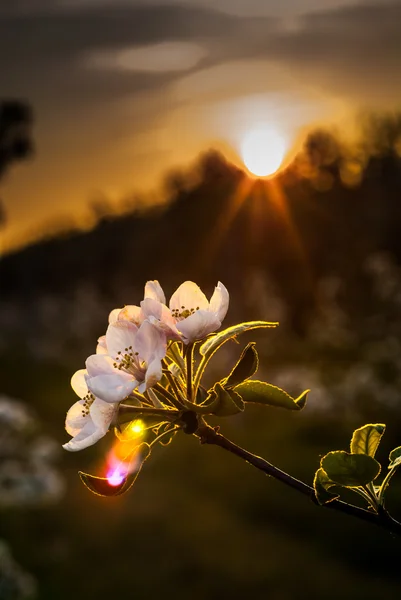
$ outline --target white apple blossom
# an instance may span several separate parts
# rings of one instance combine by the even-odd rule
[[[88,389],[86,382],[88,375],[87,370],[81,369],[74,374],[71,380],[71,385],[75,392],[81,399],[72,406],[69,410],[66,417],[65,426],[67,433],[72,436],[71,440],[62,446],[63,448],[70,451],[79,451],[95,443],[107,433],[119,404],[108,403],[94,396]]]
[[[109,324],[115,323],[116,321],[123,320],[130,321],[139,327],[146,318],[140,306],[132,305],[127,305],[123,308],[117,308],[112,310],[109,315]],[[166,299],[163,290],[157,280],[151,280],[146,283],[144,291],[144,299],[152,299],[165,305]]]
[[[109,324],[115,323],[118,321],[127,321],[139,327],[146,318],[146,316],[140,306],[134,305],[126,305],[125,307],[113,309],[110,313],[108,319]],[[146,283],[144,291],[144,299],[152,300],[158,303],[165,303],[166,301],[165,295],[158,281],[156,280],[151,280]],[[101,336],[98,340],[98,345],[95,353],[103,354],[107,354],[106,336]]]
[[[146,298],[141,303],[142,312],[150,321],[167,332],[168,336],[173,339],[181,339],[187,344],[203,338],[218,329],[226,315],[229,303],[229,296],[227,288],[219,281],[209,302],[203,292],[194,282],[186,281],[175,291],[170,300],[169,308],[157,298]]]
[[[128,396],[136,388],[142,393],[161,379],[162,375],[162,366],[161,362],[166,353],[166,337],[163,331],[146,320],[138,328],[135,324],[125,320],[117,320],[109,325],[105,338],[105,346],[107,353],[98,353],[89,357],[86,362],[88,373],[87,384],[92,393],[107,402],[119,402]]]

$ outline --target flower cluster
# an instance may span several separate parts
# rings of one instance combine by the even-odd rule
[[[107,331],[98,341],[96,352],[86,360],[86,368],[78,371],[72,377],[71,384],[80,399],[69,409],[66,420],[66,430],[73,437],[63,447],[71,451],[81,450],[95,443],[113,427],[116,439],[107,456],[106,478],[80,473],[81,479],[90,490],[97,494],[109,496],[123,493],[132,485],[155,444],[167,445],[179,430],[205,440],[205,435],[211,430],[206,421],[208,416],[226,417],[241,413],[249,402],[297,410],[305,405],[306,392],[296,399],[271,384],[251,379],[258,367],[258,355],[253,341],[247,344],[234,367],[227,374],[208,389],[203,386],[203,376],[210,360],[223,344],[252,329],[275,327],[277,323],[253,321],[238,324],[217,332],[228,310],[229,294],[224,285],[219,282],[209,302],[196,283],[186,281],[173,294],[168,305],[162,288],[156,280],[146,283],[144,298],[139,306],[131,305],[115,309],[110,313]]]
[[[167,445],[179,430],[198,437],[202,443],[217,445],[239,456],[265,473],[276,478],[310,498],[314,493],[317,503],[333,507],[401,534],[401,525],[385,511],[385,496],[391,480],[401,465],[401,446],[391,450],[389,469],[381,484],[376,484],[382,465],[374,458],[385,429],[383,424],[368,424],[354,431],[349,451],[332,451],[324,456],[316,473],[313,488],[236,445],[219,433],[219,427],[211,428],[205,419],[210,415],[224,417],[235,415],[243,411],[248,402],[299,411],[305,406],[308,389],[296,399],[272,384],[252,379],[258,368],[259,360],[254,342],[248,343],[231,371],[208,389],[202,386],[203,376],[210,359],[223,344],[252,329],[274,327],[277,323],[254,321],[237,324],[217,333],[228,310],[229,293],[219,281],[209,302],[198,286],[190,281],[183,283],[172,296],[168,307],[163,290],[157,280],[146,283],[144,298],[140,305],[115,309],[110,313],[107,331],[98,341],[96,353],[86,360],[86,369],[78,370],[72,377],[72,387],[81,399],[69,409],[66,420],[66,430],[73,437],[63,448],[76,451],[95,443],[113,426],[118,441],[109,453],[109,468],[105,478],[80,472],[81,480],[95,494],[106,496],[122,494],[131,487],[155,444]],[[354,491],[368,503],[370,511],[337,501],[343,489]]]
[[[174,342],[187,348],[219,328],[228,310],[229,294],[224,285],[219,282],[209,302],[199,287],[194,282],[186,281],[174,292],[167,307],[165,295],[158,281],[149,281],[145,286],[144,299],[139,306],[130,305],[112,310],[109,316],[109,324],[105,335],[99,338],[96,352],[87,359],[86,368],[78,371],[72,376],[71,385],[80,399],[69,409],[66,420],[66,430],[73,437],[63,448],[72,451],[81,450],[93,444],[104,436],[116,418],[120,403],[129,397],[137,406],[167,409],[171,402],[166,402],[166,389],[161,400],[151,389],[157,387],[165,371],[168,376],[174,372],[174,366],[182,366],[182,357],[172,348]],[[179,375],[176,379],[176,404],[185,393]],[[171,355],[166,351],[170,345]]]

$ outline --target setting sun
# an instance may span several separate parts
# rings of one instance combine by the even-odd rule
[[[286,144],[284,139],[276,130],[269,128],[259,128],[249,131],[245,136],[241,145],[241,152],[244,163],[248,170],[254,175],[261,177],[265,177],[274,174],[279,168],[283,161],[286,150]]]

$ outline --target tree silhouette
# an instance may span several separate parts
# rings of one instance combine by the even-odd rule
[[[0,180],[2,180],[10,166],[14,163],[25,160],[33,154],[34,148],[31,133],[31,129],[33,121],[33,115],[31,107],[25,102],[17,100],[3,100],[0,104]],[[0,226],[4,224],[5,220],[5,213],[0,201]]]

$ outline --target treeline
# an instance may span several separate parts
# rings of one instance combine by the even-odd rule
[[[401,118],[396,115],[383,118],[365,117],[363,123],[364,136],[352,145],[346,144],[336,132],[320,129],[309,134],[300,153],[286,170],[272,180],[252,180],[213,150],[201,156],[194,172],[171,173],[168,177],[169,202],[162,208],[136,211],[117,217],[104,215],[94,230],[42,241],[3,258],[0,263],[1,298],[5,300],[24,298],[27,304],[43,293],[67,295],[73,290],[90,282],[112,306],[131,302],[132,287],[140,290],[145,279],[157,278],[171,291],[180,281],[190,278],[210,289],[218,279],[223,280],[232,292],[240,318],[243,313],[249,271],[255,268],[272,283],[289,308],[292,326],[301,332],[316,307],[316,282],[325,276],[335,274],[343,279],[349,289],[348,299],[357,311],[366,305],[363,264],[367,256],[378,251],[389,251],[397,260],[401,260],[401,161],[400,156]]]

